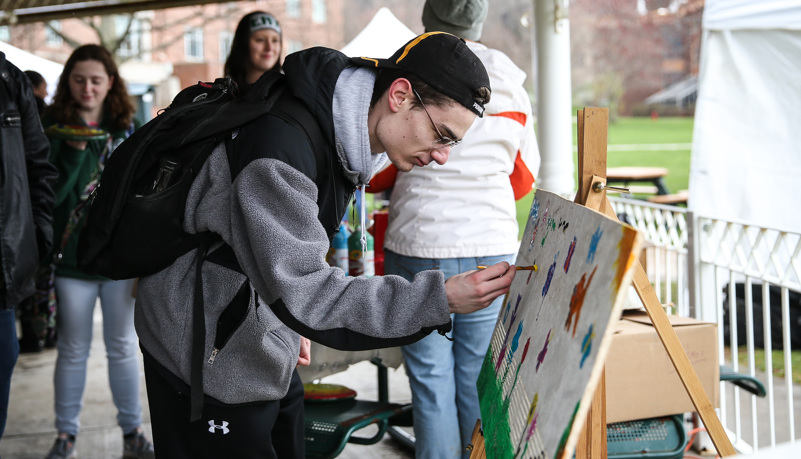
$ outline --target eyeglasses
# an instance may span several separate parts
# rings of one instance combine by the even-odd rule
[[[443,135],[437,126],[427,109],[421,97],[416,90],[412,88],[413,93],[417,98],[423,108],[436,132],[439,137],[432,145],[432,149],[438,149],[446,147],[452,147],[458,145],[462,140],[454,140],[447,136]]]

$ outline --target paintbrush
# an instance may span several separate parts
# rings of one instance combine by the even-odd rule
[[[531,265],[527,266],[516,266],[515,269],[518,270],[529,270],[538,271],[538,266],[536,265]],[[486,269],[488,267],[483,265],[480,265],[476,267],[480,270],[482,269]]]

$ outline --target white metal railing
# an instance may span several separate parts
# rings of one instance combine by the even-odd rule
[[[617,215],[643,232],[649,243],[646,249],[645,267],[662,303],[674,303],[678,314],[717,323],[720,361],[734,370],[757,378],[766,386],[766,398],[758,398],[730,384],[721,383],[719,414],[735,445],[744,452],[795,440],[801,436],[801,425],[795,421],[801,414],[801,387],[792,380],[791,348],[801,343],[801,295],[801,233],[768,228],[698,215],[681,208],[621,198],[611,198]],[[784,368],[782,380],[774,381],[774,370]],[[774,361],[772,351],[776,346],[781,357]],[[758,359],[764,362],[764,370],[756,367]]]
[[[694,316],[718,323],[718,341],[720,349],[728,349],[728,357],[721,351],[720,359],[730,365],[734,371],[756,377],[765,385],[767,396],[760,399],[735,387],[721,385],[720,415],[725,427],[731,431],[735,439],[749,443],[755,451],[760,447],[795,441],[801,433],[796,426],[801,396],[797,387],[793,384],[791,352],[793,336],[799,340],[799,323],[792,317],[798,317],[798,305],[791,304],[801,290],[801,233],[756,226],[751,224],[690,214],[688,220],[692,222],[690,243],[691,267],[696,271],[691,274],[693,304],[699,305]],[[773,360],[774,342],[779,344],[781,357],[777,363]],[[784,369],[784,382],[774,381],[774,373],[780,368]],[[763,357],[764,370],[756,368],[758,350]],[[782,339],[774,340],[773,332],[778,332]],[[772,297],[778,298],[778,306]]]
[[[610,199],[617,215],[623,221],[632,225],[644,234],[646,241],[641,260],[661,303],[672,307],[672,313],[689,317],[690,310],[688,272],[688,236],[686,216],[687,210],[681,207],[649,203],[645,201],[615,197]]]

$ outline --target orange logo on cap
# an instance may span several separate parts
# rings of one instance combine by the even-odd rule
[[[364,57],[360,57],[361,59],[374,62],[376,68],[377,66],[378,68],[378,60],[370,58]]]
[[[425,33],[419,36],[411,42],[405,47],[404,51],[398,59],[397,58],[396,64],[400,63],[400,61],[404,59],[414,46],[418,44],[424,39],[436,34],[447,34],[449,33],[436,31],[432,32]]]

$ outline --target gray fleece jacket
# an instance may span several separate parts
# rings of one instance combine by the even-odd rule
[[[276,400],[285,395],[299,354],[300,334],[328,346],[343,349],[364,349],[400,345],[418,340],[434,329],[450,330],[450,319],[442,272],[429,271],[418,274],[411,283],[398,276],[367,278],[346,277],[342,269],[329,267],[325,260],[331,236],[318,218],[321,193],[329,192],[312,179],[316,174],[305,169],[314,153],[303,132],[268,114],[250,132],[266,133],[263,142],[251,144],[253,159],[232,179],[225,144],[217,146],[192,184],[183,225],[187,232],[215,231],[233,250],[242,273],[208,261],[202,265],[206,336],[203,376],[205,393],[221,402],[231,404]],[[315,48],[288,56],[284,66],[292,94],[303,102],[319,123],[337,168],[351,187],[368,182],[374,166],[383,159],[370,153],[366,122],[374,76],[371,70],[347,68],[347,58],[337,51]],[[193,293],[195,285],[196,251],[191,251],[157,274],[140,279],[135,314],[135,324],[142,348],[170,373],[190,384]],[[240,299],[241,314],[230,314],[232,305]]]

